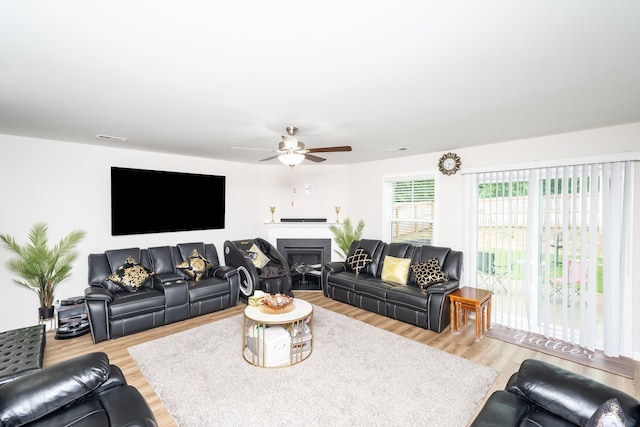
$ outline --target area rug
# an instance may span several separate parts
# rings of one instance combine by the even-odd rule
[[[634,379],[634,363],[632,359],[624,357],[616,357],[618,358],[607,357],[603,352],[598,350],[594,351],[587,350],[579,346],[556,339],[547,338],[542,335],[497,325],[492,325],[491,329],[487,331],[486,336],[523,347],[568,360],[587,366],[630,378]]]
[[[313,352],[306,360],[294,366],[282,368],[261,368],[250,365],[242,358],[242,319],[239,315],[131,347],[128,351],[169,412],[180,426],[355,426],[466,426],[498,374],[495,370],[319,307],[314,307]]]

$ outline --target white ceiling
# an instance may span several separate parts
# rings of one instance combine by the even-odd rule
[[[202,0],[1,0],[0,5],[0,133],[91,144],[124,146],[138,149],[254,163],[271,155],[288,125],[299,126],[298,136],[309,148],[351,144],[351,153],[326,153],[327,164],[346,164],[421,153],[447,151],[471,146],[640,121],[640,0],[543,0],[531,1],[493,0],[386,1],[326,0],[322,2],[245,0],[226,1]],[[95,134],[127,137],[127,143],[98,141]],[[261,150],[233,150],[230,146],[266,149]],[[405,146],[408,151],[390,151]]]

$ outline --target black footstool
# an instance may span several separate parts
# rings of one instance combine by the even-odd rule
[[[27,374],[33,371],[42,369],[43,365],[44,348],[46,339],[45,325],[36,325],[28,327],[0,332],[0,385]]]

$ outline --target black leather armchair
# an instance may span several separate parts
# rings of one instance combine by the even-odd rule
[[[225,265],[237,268],[240,282],[240,295],[244,300],[253,294],[255,290],[261,290],[270,294],[281,293],[293,296],[292,289],[291,269],[286,259],[272,244],[261,238],[231,241],[227,240],[224,244]],[[258,268],[254,263],[256,253],[250,251],[254,244],[270,260],[264,267]]]
[[[518,371],[511,376],[504,390],[497,391],[492,394],[470,426],[474,427],[545,426],[571,427],[590,425],[599,425],[592,418],[597,416],[596,411],[611,398],[617,398],[628,426],[640,426],[640,402],[628,394],[581,375],[540,360],[528,359],[523,361]]]
[[[0,386],[0,426],[16,426],[20,425],[93,427],[100,426],[133,426],[150,427],[157,426],[156,420],[148,404],[137,389],[127,384],[125,377],[117,366],[110,365],[107,354],[99,352],[82,355],[22,377]]]

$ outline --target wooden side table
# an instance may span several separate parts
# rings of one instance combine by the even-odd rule
[[[490,329],[491,305],[491,301],[493,292],[487,290],[469,287],[463,287],[455,291],[449,295],[451,305],[450,316],[451,329],[452,333],[460,330],[462,320],[466,325],[468,321],[468,312],[471,311],[475,312],[476,333],[476,341],[481,338],[485,329]]]

